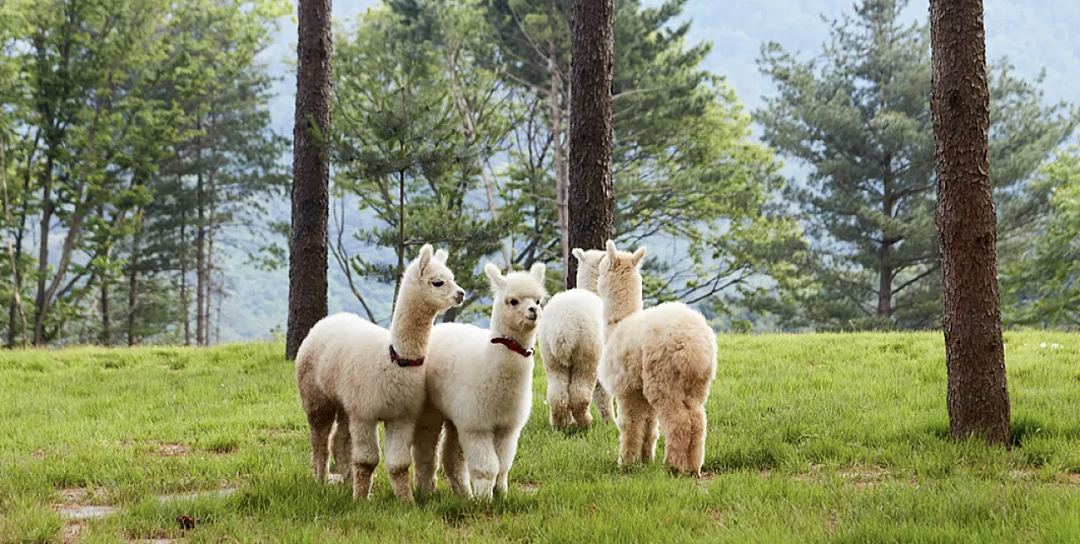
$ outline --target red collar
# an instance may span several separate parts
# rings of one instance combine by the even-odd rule
[[[534,351],[532,348],[528,349],[523,348],[519,343],[511,339],[503,338],[494,338],[489,341],[493,344],[501,344],[522,356],[527,357],[531,357]]]
[[[400,367],[417,367],[422,366],[425,360],[425,356],[418,359],[402,359],[391,344],[389,350],[391,360],[396,363]]]

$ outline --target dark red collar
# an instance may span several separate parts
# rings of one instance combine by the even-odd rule
[[[501,344],[515,352],[525,357],[531,357],[534,351],[532,348],[526,349],[522,347],[519,343],[511,339],[503,338],[494,338],[490,340],[492,344]]]
[[[415,367],[422,366],[425,360],[425,356],[418,359],[402,359],[391,344],[389,350],[391,360],[396,363],[400,367]]]

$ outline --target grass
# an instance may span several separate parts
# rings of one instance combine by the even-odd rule
[[[345,485],[320,485],[310,478],[307,427],[298,403],[292,368],[279,344],[251,343],[209,349],[141,348],[128,350],[84,349],[0,353],[0,542],[119,542],[165,537],[190,542],[837,542],[1080,542],[1080,336],[1061,333],[1007,333],[1007,361],[1013,412],[1013,451],[948,439],[943,345],[940,334],[884,334],[720,337],[718,374],[708,406],[709,430],[704,478],[672,477],[660,463],[625,471],[616,465],[617,429],[602,423],[585,432],[563,433],[548,428],[542,369],[537,368],[533,411],[511,474],[511,495],[487,505],[460,500],[445,489],[411,507],[395,501],[381,465],[372,502],[354,504]],[[75,523],[56,510],[66,503],[115,506],[115,515]],[[160,496],[229,488],[237,492],[163,501]]]

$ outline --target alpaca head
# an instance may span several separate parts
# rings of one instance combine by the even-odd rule
[[[605,311],[608,315],[608,321],[622,318],[642,308],[642,277],[640,271],[640,266],[646,254],[646,247],[642,246],[632,253],[618,251],[613,241],[609,240],[606,245],[606,252],[599,264],[598,293],[605,302]]]
[[[453,272],[445,265],[448,254],[443,248],[435,252],[430,244],[425,244],[421,249],[419,256],[410,263],[405,272],[399,295],[403,300],[406,296],[412,303],[419,303],[438,312],[461,304],[465,297],[466,292],[455,283]]]
[[[584,250],[580,248],[574,248],[572,251],[573,256],[578,260],[578,264],[576,280],[577,287],[587,290],[594,293],[598,293],[599,264],[606,252],[599,250]]]
[[[504,277],[496,264],[488,263],[485,267],[485,272],[489,278],[493,295],[492,329],[501,329],[509,333],[527,334],[534,331],[542,313],[541,301],[546,295],[544,284],[546,269],[544,263],[535,263],[528,272],[511,272]]]

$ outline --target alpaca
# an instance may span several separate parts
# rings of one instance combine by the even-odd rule
[[[354,500],[367,499],[370,494],[373,473],[380,460],[377,424],[382,420],[385,425],[385,452],[387,469],[395,494],[403,500],[412,501],[408,473],[413,430],[425,399],[424,363],[433,321],[438,313],[462,302],[466,293],[455,283],[453,274],[445,265],[447,254],[443,249],[432,255],[431,245],[423,245],[419,255],[404,271],[389,331],[353,314],[339,313],[320,320],[310,331],[299,349],[296,360],[297,380],[301,402],[309,422],[313,451],[312,466],[316,479],[325,480],[329,464],[328,447],[332,442],[333,454],[345,482],[351,481]],[[330,435],[336,419],[336,425],[332,440]]]
[[[442,466],[452,490],[459,495],[491,499],[494,491],[504,494],[521,431],[528,419],[532,401],[533,347],[536,327],[542,311],[540,301],[546,294],[544,288],[545,266],[538,262],[527,272],[510,273],[504,277],[497,266],[489,263],[485,268],[493,290],[493,304],[490,330],[463,324],[440,324],[432,331],[428,366],[426,370],[428,399],[418,424],[413,449],[416,483],[422,492],[431,493],[436,487],[436,453],[441,428],[445,427],[441,451]]]
[[[555,294],[544,306],[545,319],[538,325],[537,342],[543,363],[548,384],[547,397],[549,408],[549,420],[552,427],[563,428],[574,422],[581,427],[588,427],[593,419],[589,411],[589,392],[602,420],[614,421],[611,397],[597,380],[597,369],[603,348],[603,312],[601,299],[596,294],[600,259],[606,254],[602,251],[574,248],[571,253],[579,262],[577,273],[577,288]]]
[[[706,414],[704,408],[716,370],[716,336],[702,315],[681,303],[673,302],[642,310],[642,278],[638,268],[646,253],[644,245],[632,254],[617,251],[614,242],[608,241],[606,254],[600,263],[598,289],[604,304],[606,343],[599,370],[601,384],[617,398],[619,409],[617,424],[620,434],[620,465],[653,461],[657,437],[657,419],[666,439],[665,462],[679,472],[699,474],[703,463],[706,432]]]

